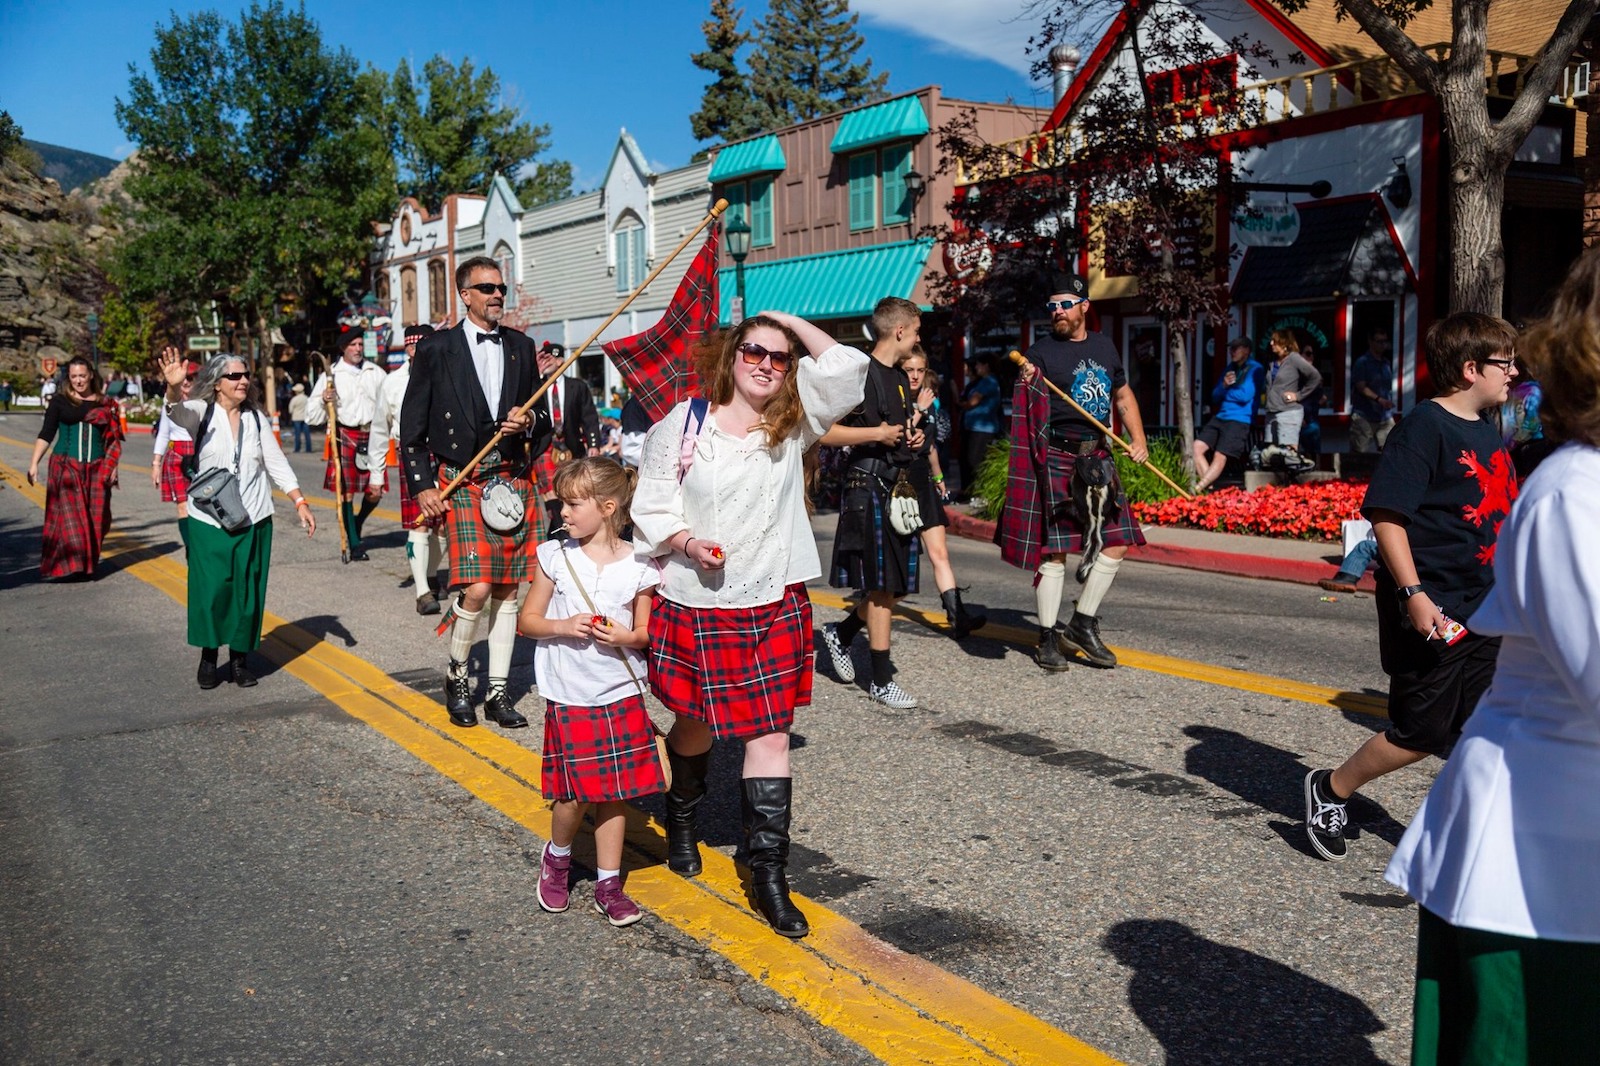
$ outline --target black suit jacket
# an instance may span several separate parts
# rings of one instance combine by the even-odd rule
[[[562,425],[556,428],[564,447],[575,457],[587,456],[589,447],[599,447],[599,415],[588,384],[581,379],[569,376],[561,378],[562,413]]]
[[[501,326],[503,378],[499,410],[492,413],[477,377],[465,331],[477,328],[464,320],[455,327],[426,336],[416,347],[400,418],[400,435],[405,473],[413,497],[425,489],[438,487],[438,470],[441,464],[464,466],[491,440],[500,421],[530,398],[542,380],[536,365],[533,343],[520,331]],[[527,436],[504,437],[499,446],[501,454],[522,470],[548,447],[554,433],[546,400],[542,398],[531,412],[533,422]]]

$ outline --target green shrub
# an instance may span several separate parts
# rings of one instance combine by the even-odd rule
[[[983,505],[975,514],[990,522],[997,519],[1004,502],[1010,455],[1010,441],[1001,440],[992,444],[979,467],[973,484],[970,488],[971,495],[982,499]],[[1159,503],[1176,496],[1176,492],[1146,467],[1133,461],[1119,451],[1116,456],[1117,469],[1130,503]],[[1149,439],[1150,462],[1179,484],[1184,482],[1182,439],[1175,436],[1163,436]]]
[[[980,518],[990,521],[997,520],[1005,498],[1009,464],[1010,442],[1005,440],[998,440],[991,444],[976,472],[973,484],[968,487],[970,495],[983,501],[982,507],[976,512]]]

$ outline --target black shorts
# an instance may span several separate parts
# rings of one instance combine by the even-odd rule
[[[1207,447],[1230,457],[1240,457],[1248,447],[1250,424],[1213,418],[1204,425],[1196,437],[1196,441],[1204,443]]]
[[[1471,713],[1492,680],[1501,639],[1469,631],[1453,645],[1423,638],[1411,625],[1391,578],[1381,570],[1377,578],[1376,600],[1379,620],[1379,641],[1382,666],[1391,679],[1388,707],[1391,724],[1384,734],[1391,743],[1408,750],[1448,757]]]

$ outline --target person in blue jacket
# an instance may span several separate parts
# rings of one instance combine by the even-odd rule
[[[1221,476],[1228,458],[1241,456],[1248,445],[1249,433],[1258,401],[1264,390],[1264,367],[1252,357],[1253,346],[1250,340],[1240,337],[1229,342],[1230,364],[1214,388],[1211,399],[1214,415],[1201,429],[1192,446],[1196,475],[1195,492],[1205,491]]]

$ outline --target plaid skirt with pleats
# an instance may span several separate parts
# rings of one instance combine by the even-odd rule
[[[94,573],[100,558],[102,544],[111,524],[111,481],[116,468],[106,460],[81,461],[57,454],[50,457],[46,485],[46,502],[42,533],[41,574],[47,580]]]
[[[160,490],[161,498],[164,502],[173,503],[185,502],[187,498],[189,481],[183,472],[182,465],[183,458],[194,455],[194,441],[174,441],[169,442],[168,449],[164,455],[160,472]]]
[[[503,461],[481,463],[448,497],[447,537],[451,586],[457,587],[480,582],[499,584],[521,583],[529,579],[533,547],[545,539],[544,509],[536,503],[532,485],[525,476],[513,476],[512,463]],[[522,498],[525,509],[525,519],[515,531],[503,535],[492,530],[483,521],[481,509],[483,484],[496,475],[508,479]],[[460,470],[447,464],[440,469],[439,484],[441,492]]]
[[[337,435],[338,445],[336,458],[339,463],[344,495],[355,495],[365,492],[372,480],[372,473],[359,467],[356,461],[357,454],[366,454],[370,437],[370,432],[339,426]],[[325,474],[324,487],[329,492],[336,492],[334,458],[329,458]],[[388,490],[387,467],[382,470],[382,491]]]
[[[775,603],[749,608],[693,608],[657,595],[650,614],[648,659],[651,690],[670,711],[706,723],[718,738],[744,738],[791,729],[796,708],[811,703],[813,679],[813,634],[810,602],[803,583],[787,586],[783,598]]]
[[[445,518],[440,518],[424,521],[419,506],[412,495],[408,481],[403,472],[397,470],[397,478],[399,485],[401,521],[402,527],[407,530],[418,528],[427,528],[438,531],[444,528]]]
[[[544,724],[541,788],[546,799],[600,802],[628,799],[662,792],[666,787],[657,752],[654,727],[641,696],[635,695],[609,705],[594,707],[547,702]]]

